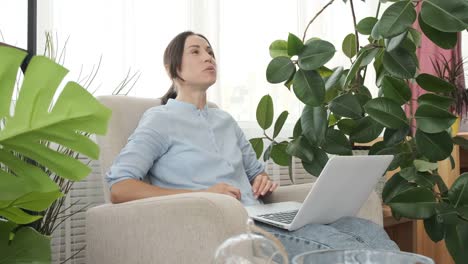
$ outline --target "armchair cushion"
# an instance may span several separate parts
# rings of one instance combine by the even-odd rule
[[[246,231],[247,214],[241,203],[230,196],[210,193],[189,193],[150,198],[119,204],[106,204],[89,209],[86,214],[87,238],[87,263],[204,263],[210,263],[214,256],[216,248],[227,238]]]

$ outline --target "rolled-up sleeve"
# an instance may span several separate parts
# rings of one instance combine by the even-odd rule
[[[238,143],[242,153],[243,163],[249,181],[251,181],[258,175],[264,171],[265,167],[264,163],[259,161],[256,157],[256,153],[250,143],[246,138],[244,133],[240,127],[236,124],[236,132],[238,140]]]
[[[169,147],[169,138],[160,133],[154,128],[154,124],[148,114],[145,114],[135,131],[129,138],[127,143],[115,160],[106,175],[106,181],[111,189],[112,185],[120,181],[128,179],[133,179],[142,180],[156,161],[165,153],[166,153]]]

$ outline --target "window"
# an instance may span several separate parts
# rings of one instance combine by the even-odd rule
[[[27,49],[27,1],[20,1],[0,0],[0,41],[11,45],[19,47],[23,49]]]

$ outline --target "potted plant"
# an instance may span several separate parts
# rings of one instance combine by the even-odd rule
[[[105,134],[111,111],[105,107],[76,82],[68,82],[56,100],[52,99],[63,78],[67,73],[66,69],[43,56],[35,56],[29,61],[13,114],[10,114],[11,100],[18,70],[27,53],[16,48],[0,46],[0,126],[0,259],[7,263],[50,263],[51,257],[50,238],[39,233],[30,224],[43,217],[43,213],[55,201],[64,195],[57,184],[45,171],[50,171],[62,178],[77,181],[87,176],[91,170],[88,166],[71,156],[49,147],[50,142],[94,159],[98,158],[99,148],[86,134]]]
[[[348,68],[337,65],[325,65],[335,55],[335,45],[319,38],[305,39],[306,31],[302,39],[290,33],[288,39],[274,41],[270,47],[271,61],[266,70],[266,78],[271,83],[284,83],[305,106],[301,116],[297,121],[290,141],[277,142],[277,137],[287,117],[287,112],[283,112],[275,122],[273,135],[250,140],[259,158],[262,154],[265,160],[270,158],[279,165],[290,165],[292,155],[300,159],[306,171],[317,176],[329,158],[327,154],[352,155],[352,148],[355,143],[369,143],[383,134],[383,140],[372,145],[369,155],[394,154],[394,159],[388,170],[400,169],[386,184],[382,196],[384,202],[390,207],[395,218],[423,219],[426,232],[433,241],[445,240],[448,250],[457,264],[468,262],[468,174],[461,174],[449,189],[437,171],[438,161],[450,159],[454,144],[468,146],[465,139],[451,136],[449,131],[456,118],[449,110],[453,102],[453,98],[437,94],[454,92],[454,86],[445,79],[429,74],[418,72],[418,60],[415,52],[423,33],[438,46],[454,47],[458,33],[468,28],[468,3],[463,0],[444,1],[440,0],[415,0],[394,1],[382,14],[354,20],[355,32],[347,35],[342,44],[344,54],[351,59],[352,65]],[[260,100],[257,110],[257,121],[264,131],[273,125],[273,99],[268,94]],[[418,96],[419,107],[407,115],[401,106],[410,104],[412,92],[408,85],[413,81],[430,93]],[[376,84],[379,89],[379,96],[375,99],[364,85],[366,72],[373,69],[376,73]],[[417,18],[422,30],[422,34],[412,27]],[[334,1],[332,0],[310,21],[309,25]],[[368,43],[360,45],[358,35],[368,38]],[[343,1],[350,6],[354,17],[353,0]],[[271,141],[263,153],[264,140]],[[418,14],[415,8],[421,4],[421,10]]]
[[[468,109],[468,95],[466,90],[464,76],[465,78],[465,72],[464,67],[466,67],[465,60],[461,59],[457,60],[455,58],[447,59],[443,54],[439,54],[441,55],[435,58],[436,59],[431,60],[436,76],[443,79],[449,83],[455,88],[451,91],[440,95],[447,96],[453,98],[453,102],[449,108],[450,112],[457,116],[457,120],[452,127],[452,135],[456,134],[458,131],[461,119],[465,117]]]

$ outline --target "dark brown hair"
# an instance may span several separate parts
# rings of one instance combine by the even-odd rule
[[[191,31],[186,31],[179,34],[171,40],[166,49],[164,53],[163,61],[164,65],[168,67],[169,74],[172,80],[177,78],[184,81],[179,75],[178,73],[181,69],[183,53],[186,40],[189,36],[194,35],[201,37],[207,41],[210,46],[211,45],[207,38],[200,34],[195,33]],[[161,97],[161,104],[165,105],[170,98],[174,99],[177,95],[177,91],[173,83],[164,96]]]

